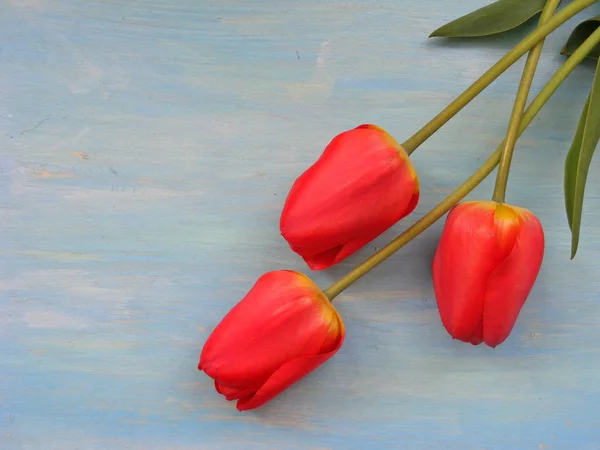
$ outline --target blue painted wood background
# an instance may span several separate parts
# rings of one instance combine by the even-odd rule
[[[0,0],[0,448],[11,450],[367,449],[372,447],[410,449],[599,449],[600,439],[599,166],[594,163],[589,179],[580,251],[575,261],[569,261],[570,236],[563,209],[562,165],[593,76],[593,64],[587,63],[568,79],[519,142],[507,200],[533,210],[544,224],[548,246],[541,274],[510,338],[495,350],[452,341],[440,324],[430,279],[430,264],[441,227],[437,224],[341,296],[337,304],[348,328],[345,346],[332,360],[261,410],[242,414],[213,391],[211,380],[196,370],[197,358],[208,333],[263,272],[281,267],[310,272],[278,234],[278,216],[290,185],[337,133],[367,121],[383,126],[402,142],[495,62],[532,27],[482,40],[443,41],[426,38],[438,26],[489,2],[485,0],[447,0],[221,1]],[[422,183],[421,203],[415,213],[343,264],[312,276],[323,288],[420,217],[471,173],[502,140],[523,62],[519,62],[412,156]],[[600,12],[595,5],[549,37],[534,85],[534,94],[565,59],[558,52],[577,21]],[[493,180],[487,181],[470,198],[489,198]]]

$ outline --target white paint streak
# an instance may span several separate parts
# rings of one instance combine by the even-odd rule
[[[29,328],[52,329],[82,329],[87,328],[90,324],[86,318],[78,317],[52,311],[29,311],[23,314],[23,319]]]

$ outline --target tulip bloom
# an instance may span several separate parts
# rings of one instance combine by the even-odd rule
[[[354,129],[342,133],[335,137],[325,149],[320,158],[295,181],[286,200],[280,219],[280,231],[294,252],[299,253],[312,270],[322,270],[344,260],[415,209],[419,196],[419,182],[413,166],[405,150],[385,130],[373,125],[362,125]]]
[[[229,400],[237,400],[237,409],[241,411],[257,408],[270,400],[325,362],[339,350],[344,340],[344,325],[336,310],[322,291],[305,275],[292,271],[274,271],[261,276],[249,292],[221,321],[206,341],[200,357],[198,368],[214,379],[215,389]]]
[[[489,201],[470,201],[455,206],[448,216],[433,262],[433,282],[439,311],[444,327],[453,338],[476,345],[485,342],[488,346],[495,347],[504,341],[509,335],[536,279],[542,263],[544,248],[544,236],[542,227],[535,215],[525,209]]]

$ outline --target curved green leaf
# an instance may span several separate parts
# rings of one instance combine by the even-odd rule
[[[591,91],[582,112],[576,132],[565,162],[565,176],[564,181],[565,203],[568,221],[572,236],[571,253],[571,260],[575,256],[578,246],[585,187],[588,172],[592,157],[600,138],[600,59],[596,71]]]
[[[567,55],[571,55],[600,25],[600,16],[596,16],[584,21],[577,25],[569,37],[562,49],[560,54]],[[598,59],[600,55],[600,44],[598,44],[586,57],[591,58]]]
[[[537,14],[541,12],[546,3],[546,0],[497,0],[496,2],[476,10],[451,22],[450,22],[435,30],[429,37],[474,37],[485,36],[504,32],[517,27],[530,19]]]

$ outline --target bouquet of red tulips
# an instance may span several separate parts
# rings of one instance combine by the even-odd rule
[[[311,270],[324,270],[346,259],[413,211],[419,200],[419,178],[408,156],[516,61],[527,53],[527,58],[508,124],[506,137],[484,164],[451,194],[408,229],[332,285],[322,290],[304,274],[287,270],[269,272],[259,278],[245,297],[235,305],[211,333],[202,350],[198,367],[214,380],[215,389],[228,400],[236,400],[239,411],[260,407],[333,356],[344,342],[344,323],[332,303],[335,297],[447,213],[446,223],[432,263],[433,286],[442,324],[452,338],[476,345],[483,343],[494,348],[507,339],[535,282],[543,260],[545,236],[540,222],[531,211],[504,201],[514,143],[563,81],[586,58],[598,59],[600,52],[600,16],[585,20],[575,28],[561,52],[569,57],[527,107],[527,100],[545,37],[574,15],[594,4],[597,0],[575,0],[556,13],[560,0],[499,0],[437,29],[431,36],[456,38],[481,36],[505,32],[539,15],[538,27],[413,136],[401,144],[381,127],[365,123],[334,137],[317,161],[293,182],[280,217],[280,231],[292,250],[302,257]],[[600,135],[600,64],[566,158],[564,180],[566,213],[572,234],[572,259],[577,250],[587,172]],[[499,165],[492,200],[460,201]]]

